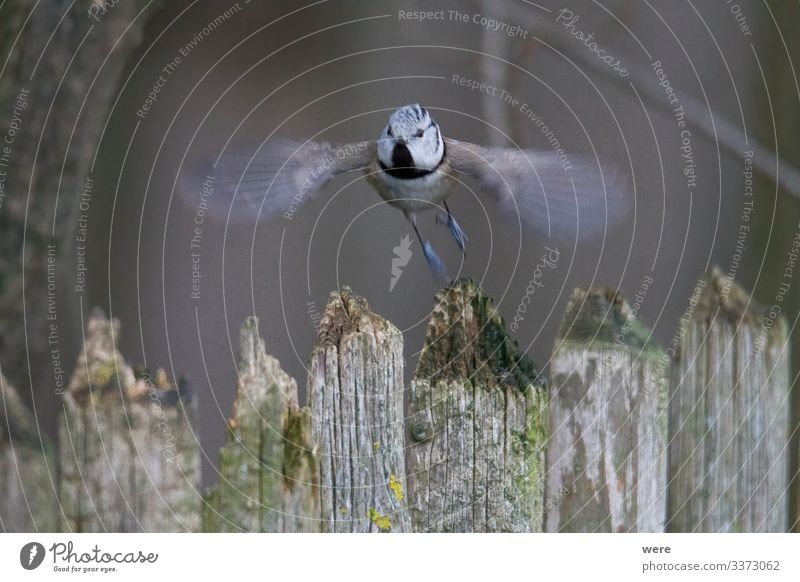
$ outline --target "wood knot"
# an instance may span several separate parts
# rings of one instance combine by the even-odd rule
[[[416,419],[410,423],[410,432],[412,437],[415,441],[420,442],[427,440],[431,437],[432,429],[430,422],[424,419]]]

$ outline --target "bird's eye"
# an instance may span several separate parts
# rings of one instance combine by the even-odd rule
[[[393,134],[391,127],[388,127],[387,129],[387,133],[390,137],[394,137]]]
[[[416,132],[416,137],[420,138],[424,136],[424,130],[420,129]]]

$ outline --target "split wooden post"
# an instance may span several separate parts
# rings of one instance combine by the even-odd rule
[[[320,506],[323,531],[348,532],[392,531],[402,532],[411,530],[405,496],[406,474],[404,456],[403,419],[403,338],[396,327],[370,311],[366,302],[345,288],[332,294],[321,319],[316,346],[311,355],[308,390],[312,419],[312,430],[320,461]]]
[[[172,385],[161,370],[153,375],[130,368],[114,345],[120,326],[96,311],[89,322],[84,348],[66,393],[60,426],[58,500],[53,497],[52,445],[42,442],[34,420],[4,376],[0,377],[0,526],[7,531],[196,531],[201,525],[205,531],[542,531],[585,531],[663,531],[666,522],[671,531],[785,531],[790,525],[787,493],[789,485],[790,387],[786,322],[775,311],[756,306],[742,289],[717,271],[699,282],[667,354],[650,341],[650,333],[618,293],[605,289],[573,292],[551,357],[551,392],[545,392],[535,366],[508,336],[492,301],[472,281],[459,281],[437,295],[424,346],[409,392],[409,420],[403,423],[403,345],[401,333],[347,289],[333,293],[324,314],[309,370],[309,409],[297,406],[297,385],[265,351],[254,317],[242,329],[238,390],[227,443],[220,454],[221,477],[201,511],[198,445],[192,428],[193,400],[185,387]],[[60,501],[61,523],[55,521]]]
[[[54,447],[46,436],[37,427],[35,417],[21,401],[15,389],[0,370],[0,532],[55,532],[58,522],[57,487],[57,476]]]
[[[64,405],[59,428],[61,476],[59,497],[64,519],[63,530],[76,532],[197,531],[200,524],[200,471],[199,448],[192,426],[194,411],[193,398],[185,387],[172,385],[161,370],[153,377],[147,372],[135,373],[114,346],[119,334],[119,321],[107,319],[98,309],[91,315],[83,348],[73,377],[64,396]]]
[[[257,318],[249,317],[241,330],[239,374],[233,413],[228,422],[228,441],[220,453],[220,481],[208,494],[204,509],[203,530],[207,532],[319,532],[320,524],[316,509],[317,464],[310,442],[310,418],[307,408],[299,409],[296,381],[285,373],[276,359],[266,354],[264,343],[259,334]]]
[[[504,321],[496,311],[491,300],[474,282],[465,280],[439,292],[428,326],[426,340],[410,390],[407,465],[412,520],[414,531],[464,532],[483,531],[541,531],[544,481],[544,442],[546,435],[546,395],[535,366],[506,333]]]
[[[571,297],[557,338],[551,364],[550,435],[547,451],[546,531],[587,532],[663,532],[666,516],[667,418],[668,360],[663,351],[650,341],[650,332],[639,321],[621,295],[610,289],[576,290]]]
[[[699,281],[687,312],[679,323],[677,360],[670,402],[670,447],[669,530],[681,532],[782,532],[790,526],[788,512],[790,413],[789,348],[785,318],[754,303],[744,290],[715,268],[710,278]]]

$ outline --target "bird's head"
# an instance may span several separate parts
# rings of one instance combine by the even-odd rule
[[[426,109],[417,104],[402,107],[393,112],[378,142],[378,157],[383,166],[389,168],[415,168],[423,170],[431,170],[436,168],[441,161],[444,154],[444,145],[438,125],[431,118]]]

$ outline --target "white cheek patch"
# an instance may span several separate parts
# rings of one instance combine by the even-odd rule
[[[438,166],[444,153],[439,141],[427,136],[422,138],[417,139],[412,150],[412,154],[418,167],[426,169],[432,169]]]

